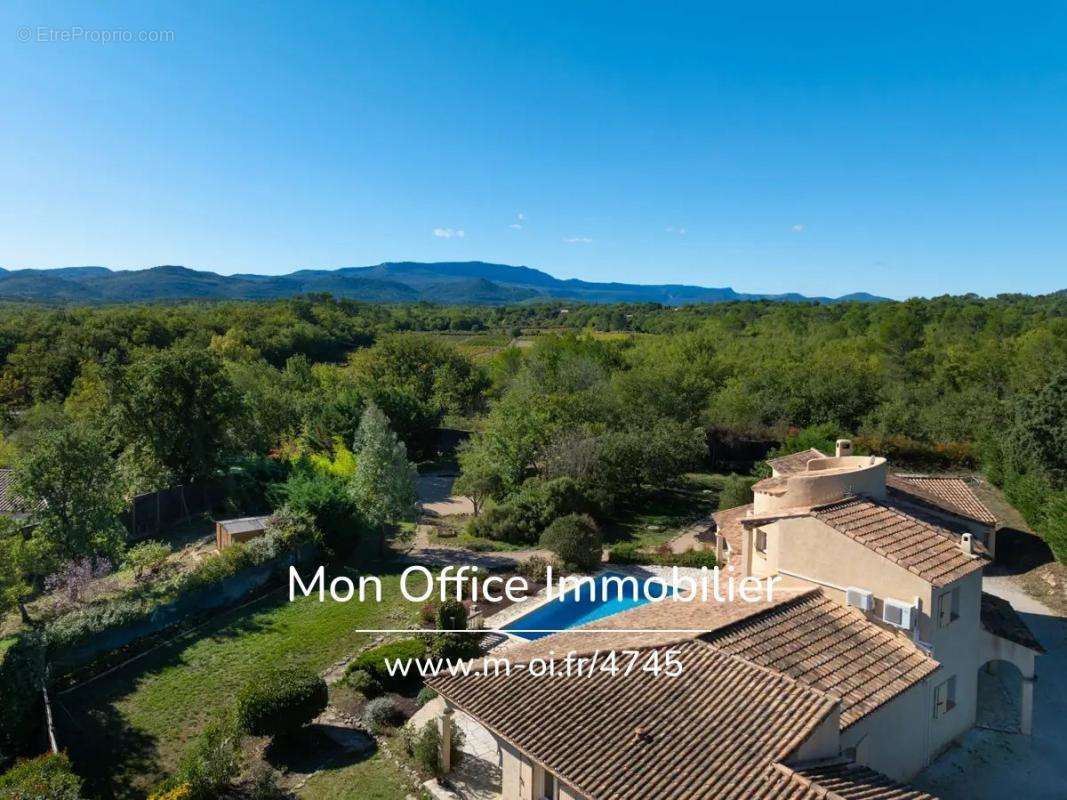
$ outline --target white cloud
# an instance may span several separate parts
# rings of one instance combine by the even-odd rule
[[[804,231],[806,227],[804,224],[798,224],[791,225],[791,231],[795,233],[800,233]]]
[[[433,229],[433,234],[435,237],[448,239],[455,238],[465,238],[465,231],[462,229],[457,229],[438,227]]]
[[[520,222],[526,219],[524,212],[518,212],[516,216],[517,218]]]
[[[573,236],[569,237],[564,237],[563,242],[570,244],[585,244],[592,243],[593,239],[587,236]]]
[[[668,225],[665,229],[666,232],[675,234],[679,236],[685,236],[687,233],[687,229],[684,227],[679,227]]]
[[[517,230],[522,230],[524,226],[522,224],[518,223],[513,223],[508,226],[510,229]]]

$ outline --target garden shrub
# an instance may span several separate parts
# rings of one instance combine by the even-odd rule
[[[453,599],[444,600],[438,607],[436,614],[436,623],[438,628],[442,630],[466,630],[468,623],[468,614],[466,606],[460,601]]]
[[[386,728],[395,727],[403,723],[405,719],[403,712],[393,697],[386,696],[376,698],[368,702],[364,710],[363,723],[372,733],[378,733]]]
[[[74,773],[69,760],[65,754],[47,754],[31,759],[18,762],[12,769],[0,776],[0,800],[80,800],[82,784],[80,778]]]
[[[125,557],[126,564],[133,568],[135,580],[142,580],[153,577],[164,565],[171,551],[170,546],[163,542],[152,540],[148,540],[135,545],[127,550]]]
[[[296,667],[271,671],[252,680],[239,692],[236,702],[237,721],[243,731],[258,736],[274,736],[292,733],[308,723],[325,710],[328,702],[328,689],[324,679],[313,670]]]
[[[385,660],[394,661],[425,657],[427,648],[426,643],[419,639],[412,638],[384,644],[361,653],[352,663],[351,668],[365,670],[380,682],[384,690],[391,691],[404,688],[416,680],[416,676],[389,675]]]
[[[185,752],[180,762],[177,774],[164,788],[173,791],[188,787],[187,800],[216,800],[221,789],[225,788],[239,774],[242,739],[242,732],[232,714],[225,714],[207,725]]]
[[[533,556],[520,563],[517,568],[518,574],[532,584],[545,584],[547,580],[547,572],[548,568],[551,564],[550,560],[537,556]]]
[[[529,479],[504,503],[490,507],[481,515],[471,520],[467,531],[470,536],[485,538],[517,544],[536,544],[541,533],[553,520],[562,515],[587,510],[588,504],[577,483],[569,477],[561,477],[550,480]]]
[[[611,545],[608,555],[608,562],[614,564],[645,564],[649,563],[650,554],[643,552],[639,544],[635,542],[622,542]]]
[[[441,738],[437,720],[430,720],[416,730],[408,733],[405,739],[405,748],[423,774],[438,777],[442,774],[440,759]],[[451,729],[451,765],[454,767],[459,764],[463,756],[462,746],[465,738],[461,729],[453,723]]]
[[[272,490],[272,496],[293,512],[310,517],[316,529],[321,532],[325,546],[333,551],[344,552],[357,543],[365,526],[363,519],[349,492],[347,482],[336,475],[317,471],[310,467],[301,466],[297,468],[284,484],[279,484]]]
[[[191,800],[192,791],[188,783],[182,782],[172,787],[161,789],[149,795],[148,800]]]
[[[419,692],[416,698],[416,702],[420,707],[437,698],[438,694],[435,690],[429,687],[423,687]]]
[[[599,529],[591,517],[583,514],[569,514],[558,518],[549,525],[542,535],[540,541],[541,546],[550,550],[569,568],[575,568],[586,571],[594,569],[600,565],[602,560],[602,541]]]
[[[673,553],[658,557],[655,563],[664,566],[674,566],[696,568],[704,567],[711,569],[719,565],[714,552],[693,549],[680,553]]]
[[[361,693],[365,698],[370,699],[380,696],[383,692],[381,684],[370,672],[365,669],[351,669],[346,671],[344,678],[344,682],[352,689]]]
[[[718,562],[713,551],[705,551],[692,549],[683,553],[663,552],[649,552],[642,550],[638,544],[633,542],[622,542],[612,546],[608,555],[608,562],[614,564],[671,566],[688,567],[696,568],[705,567],[709,569],[719,566]]]

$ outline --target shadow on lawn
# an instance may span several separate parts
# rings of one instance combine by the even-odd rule
[[[347,767],[372,757],[377,749],[375,740],[362,732],[338,726],[315,724],[301,730],[297,735],[273,740],[264,751],[264,759],[276,770],[291,775],[309,775],[325,768],[337,769]]]
[[[160,768],[156,752],[155,738],[130,726],[111,705],[82,709],[58,702],[59,710],[57,718],[57,734],[62,748],[66,750],[72,761],[76,772],[84,778],[88,795],[94,797],[123,799],[140,797],[144,794],[135,785],[138,777],[156,775]]]
[[[241,607],[219,615],[107,675],[56,696],[58,737],[62,748],[68,752],[78,773],[84,778],[91,796],[119,800],[142,797],[146,789],[163,777],[158,743],[155,737],[130,725],[116,709],[116,705],[136,691],[140,683],[169,669],[187,665],[185,652],[193,643],[206,639],[225,641],[273,629],[271,613],[289,603],[286,587],[282,586]],[[403,568],[403,564],[362,562],[356,567],[360,572],[381,575],[398,574]],[[193,735],[209,720],[210,710],[202,709],[195,723],[183,719],[184,727]],[[321,738],[335,748],[334,756],[345,757],[347,751],[321,734]],[[341,574],[340,568],[327,568],[327,574]],[[212,691],[209,676],[203,690]],[[367,756],[357,754],[356,762]],[[173,731],[177,738],[183,731]]]

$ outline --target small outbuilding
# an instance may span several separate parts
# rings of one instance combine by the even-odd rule
[[[250,516],[226,520],[220,520],[216,522],[216,541],[218,550],[222,550],[238,542],[246,542],[264,535],[266,530],[268,516]]]

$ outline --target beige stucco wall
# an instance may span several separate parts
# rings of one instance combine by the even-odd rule
[[[851,587],[866,589],[874,594],[874,610],[867,615],[870,620],[901,637],[915,638],[931,646],[933,657],[942,664],[936,683],[956,676],[956,706],[938,719],[933,718],[933,683],[926,690],[926,705],[912,720],[912,731],[928,728],[924,748],[928,760],[973,726],[977,703],[977,671],[983,661],[980,618],[981,573],[977,571],[944,588],[936,588],[920,577],[893,563],[818,520],[808,517],[779,520],[762,528],[767,532],[767,553],[765,557],[752,550],[750,560],[752,573],[764,577],[777,574],[784,578],[779,585],[818,585],[832,598],[844,604],[844,589]],[[881,624],[884,600],[888,597],[908,603],[918,601],[917,625],[913,634]],[[937,604],[940,594],[955,588],[960,591],[960,617],[945,628],[939,628],[937,622]],[[899,765],[889,764],[900,775],[918,760],[912,755],[901,755]],[[746,536],[746,546],[753,547],[754,536]]]
[[[788,758],[789,763],[799,763],[837,757],[840,753],[840,716],[841,706],[839,702],[833,710],[816,728],[812,733]]]
[[[907,781],[928,764],[930,755],[929,722],[932,717],[932,690],[930,680],[939,680],[932,675],[931,679],[917,684],[858,721],[841,733],[841,745],[843,750],[855,749],[856,761],[900,781]]]
[[[920,605],[919,634],[921,639],[929,633],[930,584],[918,576],[898,566],[822,522],[810,517],[783,519],[763,527],[768,535],[767,557],[763,558],[757,553],[752,553],[752,573],[762,577],[787,572],[786,577],[810,581],[810,585],[818,585],[825,589],[828,595],[843,603],[845,587],[856,587],[871,591],[875,597],[875,609],[869,618],[876,622],[881,618],[882,604],[886,596],[909,604],[918,599]]]
[[[794,474],[786,477],[784,486],[779,486],[770,491],[754,490],[754,514],[769,514],[784,509],[813,506],[836,501],[847,495],[861,494],[872,497],[883,497],[885,493],[887,463],[884,458],[871,456],[815,459],[809,462],[807,471]]]
[[[933,646],[933,657],[942,664],[941,677],[931,679],[935,685],[951,676],[956,676],[956,707],[938,719],[932,719],[931,749],[935,753],[940,752],[974,725],[977,706],[978,670],[981,665],[981,643],[982,631],[980,618],[981,596],[981,573],[977,572],[941,589],[935,589],[933,600],[934,618],[929,620],[930,632],[922,637]],[[936,611],[939,594],[950,592],[954,587],[960,591],[960,617],[944,628],[937,627]]]
[[[532,764],[528,759],[506,742],[497,738],[496,740],[501,752],[501,768],[502,772],[501,791],[501,800],[533,800],[533,769]]]

